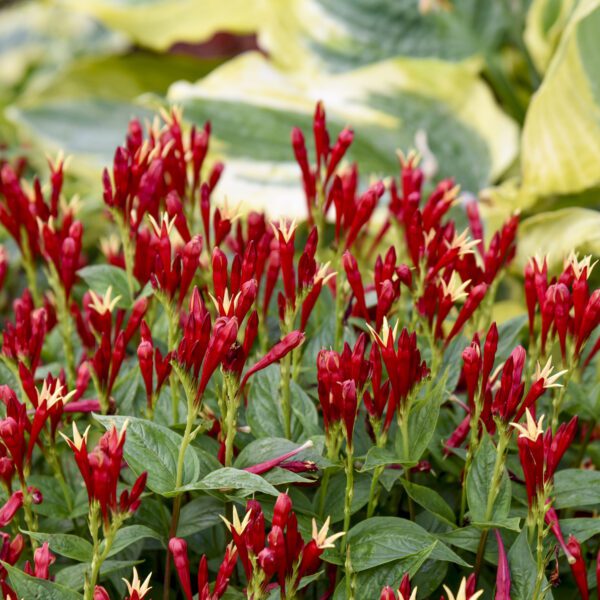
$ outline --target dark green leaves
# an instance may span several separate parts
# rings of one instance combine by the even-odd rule
[[[358,572],[406,557],[422,551],[432,546],[430,555],[432,559],[451,562],[464,566],[468,566],[459,556],[434,536],[415,523],[404,519],[393,517],[376,517],[362,521],[350,530],[347,542],[350,547],[351,559],[354,570]]]
[[[229,467],[225,467],[212,472],[198,482],[179,488],[178,492],[196,490],[203,490],[220,491],[224,493],[233,490],[237,490],[241,491],[243,495],[247,495],[260,492],[270,495],[276,496],[280,493],[274,487],[258,475],[241,470]]]
[[[28,600],[82,600],[82,596],[76,592],[60,584],[27,575],[17,568],[3,563],[4,568],[8,571],[11,585],[14,589],[18,598],[25,598]]]
[[[92,558],[93,549],[91,543],[85,539],[72,534],[50,533],[35,532],[23,531],[30,537],[41,543],[48,542],[50,550],[62,556],[81,562],[89,562]]]
[[[556,473],[554,477],[554,506],[557,508],[573,508],[578,507],[591,506],[600,504],[600,472],[588,470],[570,469],[565,469]]]

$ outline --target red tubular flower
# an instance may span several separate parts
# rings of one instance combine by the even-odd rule
[[[313,446],[313,442],[309,439],[307,442],[277,457],[249,467],[244,468],[245,471],[256,474],[262,474],[278,466],[285,468],[284,460],[285,461],[298,454],[304,450]]]
[[[257,372],[280,360],[290,352],[301,345],[304,342],[305,336],[301,331],[294,331],[288,334],[271,348],[264,357],[255,363],[245,374],[240,385],[240,389],[244,387],[250,377]]]
[[[34,553],[34,564],[33,569],[28,560],[24,567],[24,572],[40,579],[50,580],[49,567],[56,561],[56,556],[51,553],[49,547],[48,542],[44,542],[41,547],[36,549]]]
[[[421,355],[417,345],[416,333],[409,334],[407,328],[403,329],[398,339],[397,350],[395,349],[396,327],[392,331],[385,318],[381,336],[371,329],[375,341],[380,347],[382,358],[387,370],[391,386],[391,392],[384,426],[384,430],[388,430],[396,411],[403,409],[405,401],[419,382],[429,374],[425,361],[421,361]]]
[[[286,299],[292,306],[295,306],[296,290],[296,279],[294,266],[293,262],[294,258],[294,249],[295,233],[296,225],[294,221],[288,224],[284,223],[280,223],[278,227],[273,226],[276,237],[278,241],[278,245],[283,283]]]
[[[460,311],[456,320],[454,323],[452,328],[445,341],[446,347],[452,339],[457,335],[479,306],[484,298],[488,288],[487,284],[481,283],[471,289],[463,306]]]
[[[466,383],[467,389],[468,403],[471,410],[473,410],[475,403],[475,397],[478,391],[480,375],[482,366],[482,362],[481,353],[478,341],[474,341],[462,352],[463,366],[463,373]]]
[[[101,586],[97,585],[96,585],[94,589],[93,600],[111,600],[109,595],[105,588]]]
[[[581,596],[582,600],[589,600],[589,591],[587,581],[587,571],[585,561],[582,555],[581,546],[577,539],[572,535],[570,535],[567,544],[569,552],[573,559],[573,562],[569,561],[569,564]]]
[[[145,486],[146,472],[142,473],[129,492],[122,493],[119,504],[117,501],[117,486],[123,460],[123,450],[126,434],[126,423],[119,433],[114,426],[101,437],[96,447],[89,453],[87,449],[87,436],[89,428],[81,436],[75,423],[73,423],[73,441],[61,434],[74,453],[75,460],[84,480],[86,487],[90,504],[98,501],[105,523],[109,523],[112,513],[128,514],[135,512],[139,506],[139,498]]]
[[[134,566],[132,581],[130,582],[123,578],[129,595],[123,600],[143,600],[151,589],[150,584],[151,573],[142,583],[136,569]]]
[[[182,589],[185,595],[187,600],[192,600],[193,595],[191,585],[190,568],[187,550],[187,543],[181,538],[171,538],[168,544],[168,548],[172,555],[174,563]]]
[[[195,403],[199,403],[210,378],[218,366],[222,363],[231,347],[236,341],[238,330],[238,322],[236,318],[219,317],[215,322],[207,345],[200,378]]]
[[[4,505],[0,509],[0,527],[4,527],[10,523],[23,504],[23,492],[19,490],[13,493]]]
[[[508,562],[501,535],[498,530],[495,530],[495,534],[498,547],[498,564],[496,576],[496,583],[495,600],[510,600],[511,579]]]
[[[536,424],[528,409],[526,410],[527,426],[511,423],[519,432],[518,445],[520,460],[524,473],[529,505],[533,506],[537,501],[537,493],[544,490],[545,484],[552,481],[555,472],[562,457],[573,440],[577,425],[577,417],[573,417],[570,422],[561,424],[554,437],[550,428],[544,434],[541,426],[543,419],[543,415]]]

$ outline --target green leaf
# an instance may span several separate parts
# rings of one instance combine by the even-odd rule
[[[564,536],[567,540],[569,535],[574,535],[580,543],[600,535],[600,519],[596,518],[589,518],[581,517],[579,518],[568,518],[560,520],[560,526]]]
[[[551,61],[541,86],[533,97],[525,121],[521,144],[523,188],[540,196],[574,193],[597,186],[600,182],[600,90],[599,82],[600,58],[600,2],[596,0],[581,0],[577,5],[564,29],[559,45]],[[571,236],[564,229],[555,240],[580,243],[578,236]],[[559,258],[560,252],[552,251]],[[544,248],[539,248],[539,252],[544,252]]]
[[[248,406],[246,417],[253,435],[257,438],[284,438],[283,416],[280,403],[281,392],[280,387],[280,370],[278,365],[271,365],[253,377],[248,397]],[[316,434],[321,433],[318,426],[318,417],[314,403],[298,384],[292,382],[290,391],[292,412],[292,432],[294,439],[306,439]]]
[[[108,430],[113,424],[120,429],[128,420],[127,435],[124,451],[125,459],[132,470],[138,475],[146,470],[148,474],[147,486],[153,491],[162,495],[172,495],[176,487],[176,474],[179,449],[182,443],[182,437],[168,428],[145,419],[130,417],[93,415]],[[205,475],[218,466],[218,461],[206,453],[190,446],[186,449],[183,472],[183,486],[197,482]]]
[[[200,496],[185,504],[181,511],[177,531],[177,537],[187,537],[216,525],[222,523],[220,516],[226,511],[223,503],[217,499],[209,496]]]
[[[127,308],[131,306],[133,301],[129,289],[127,277],[125,270],[111,265],[99,264],[101,265],[91,265],[80,269],[77,273],[94,292],[100,296],[104,296],[109,286],[112,287],[112,298],[120,296],[118,304],[121,308]]]
[[[323,514],[330,517],[332,524],[341,521],[344,517],[344,503],[346,483],[346,476],[344,472],[340,472],[333,475],[330,480],[325,501]],[[353,495],[351,507],[351,514],[355,513],[367,504],[369,498],[369,494],[371,481],[371,474],[365,473],[357,473],[354,478],[354,482]],[[323,489],[321,487],[315,501],[319,502],[321,493]]]
[[[503,473],[498,494],[493,504],[491,515],[486,515],[488,499],[491,492],[491,483],[497,456],[496,449],[489,435],[485,434],[476,452],[467,480],[467,496],[470,520],[474,522],[496,522],[504,520],[509,514],[511,499],[511,485],[505,468]]]
[[[230,467],[225,467],[216,470],[209,474],[200,481],[196,483],[189,484],[178,489],[179,493],[187,491],[198,490],[214,490],[226,493],[232,490],[240,490],[244,495],[248,495],[259,492],[275,496],[279,495],[278,490],[258,475],[254,474],[238,469]]]
[[[557,508],[576,508],[588,506],[600,505],[600,471],[573,469],[566,469],[557,472],[554,477],[554,500],[553,505]]]
[[[511,547],[508,553],[508,559],[511,578],[511,600],[531,600],[535,586],[536,576],[537,571],[536,564],[527,541],[527,530],[523,529]]]
[[[351,558],[354,571],[358,572],[406,557],[426,549],[434,545],[430,555],[432,559],[451,562],[464,566],[468,566],[459,556],[434,536],[415,523],[404,519],[393,517],[374,517],[363,521],[352,528],[348,534],[347,542],[350,547]]]
[[[392,464],[399,465],[403,458],[395,451],[387,448],[371,447],[368,452],[364,463],[362,467],[361,471],[367,471],[372,470],[379,466],[383,466]],[[411,461],[405,462],[402,464],[408,468],[416,465],[418,461]]]
[[[93,554],[93,548],[89,541],[76,535],[56,533],[48,533],[24,531],[22,532],[41,543],[48,542],[51,550],[62,556],[81,562],[90,562]]]
[[[359,572],[355,574],[355,598],[378,598],[383,587],[387,585],[397,589],[405,573],[409,573],[411,579],[428,559],[437,544],[433,543],[431,545],[419,551],[392,562]],[[335,591],[334,600],[346,600],[345,578],[342,578]]]
[[[90,564],[81,563],[61,569],[56,575],[56,581],[63,589],[68,588],[80,590],[84,587],[85,575],[90,568]],[[140,563],[140,561],[125,561],[107,560],[102,565],[100,572],[101,577],[103,577],[125,569],[129,570],[134,566]],[[39,596],[39,598],[46,600],[47,596]],[[77,593],[73,598],[82,598]],[[70,600],[71,597],[65,595],[65,599]],[[29,599],[31,596],[24,596]],[[60,596],[61,600],[64,597]]]
[[[26,574],[19,569],[3,562],[2,565],[7,571],[9,575],[11,585],[16,593],[18,598],[25,598],[28,600],[82,600],[82,596],[74,591],[57,583],[34,577]]]
[[[432,439],[437,423],[441,404],[446,400],[447,392],[446,386],[447,374],[443,375],[432,388],[428,387],[426,393],[411,406],[408,422],[409,441],[408,446],[408,454],[405,453],[403,436],[402,431],[398,431],[396,439],[396,451],[401,457],[400,463],[418,462]]]
[[[110,557],[117,554],[132,544],[140,540],[149,538],[157,540],[163,540],[160,534],[146,526],[142,525],[132,525],[130,526],[123,527],[117,531],[111,548],[107,556]]]
[[[499,364],[507,359],[517,344],[519,336],[521,333],[527,321],[527,315],[519,315],[499,325],[498,330],[498,346],[496,354],[496,364]]]
[[[400,480],[409,497],[413,499],[418,504],[445,523],[456,528],[454,512],[441,495],[437,493],[434,489],[423,486],[410,482],[405,479]]]

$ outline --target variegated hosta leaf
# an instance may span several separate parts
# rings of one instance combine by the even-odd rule
[[[497,47],[511,18],[503,2],[483,2],[475,0],[266,0],[268,8],[259,29],[260,41],[277,63],[291,69],[305,68],[319,70],[342,71],[396,57],[438,58],[454,61],[482,55],[485,51]]]
[[[79,0],[61,0],[64,4],[74,10],[86,11],[111,28],[126,34],[134,41],[144,46],[158,50],[165,50],[177,42],[203,42],[217,32],[224,31],[239,33],[250,33],[255,31],[261,22],[263,0]]]
[[[146,93],[164,94],[173,80],[181,78],[196,78],[209,70],[217,63],[182,56],[172,55],[161,56],[147,53],[134,53],[128,55],[78,61],[53,79],[36,94],[29,94],[18,103],[8,109],[8,115],[18,127],[22,140],[34,142],[45,151],[53,154],[61,149],[73,156],[72,169],[76,174],[87,176],[98,186],[101,167],[110,163],[116,147],[123,142],[129,120],[134,116],[149,120],[154,117],[154,112],[135,103],[135,98]],[[43,153],[32,154],[32,159],[39,158],[43,159]]]
[[[7,99],[17,93],[17,87],[21,90],[26,86],[31,87],[32,83],[41,84],[57,71],[69,65],[72,61],[85,56],[99,56],[123,51],[129,43],[123,36],[109,31],[88,16],[56,6],[50,3],[24,2],[1,10],[0,16],[0,103],[5,95]]]
[[[540,196],[574,193],[600,185],[600,0],[581,0],[566,28],[540,88],[533,98],[525,122],[522,139],[522,169],[523,185],[527,192]]]
[[[431,60],[395,59],[337,75],[292,76],[276,68],[259,54],[247,54],[227,63],[196,84],[178,83],[169,90],[168,100],[184,106],[186,118],[197,123],[211,120],[215,137],[214,150],[228,161],[220,191],[235,202],[244,201],[250,206],[261,206],[276,214],[304,213],[301,188],[289,140],[291,128],[296,124],[309,133],[316,100],[324,100],[334,132],[350,122],[356,133],[351,155],[358,161],[363,174],[388,175],[397,173],[396,149],[408,150],[415,147],[423,154],[426,166],[436,178],[454,175],[466,190],[475,192],[500,175],[513,159],[516,151],[517,129],[514,123],[500,111],[487,88],[467,65]]]
[[[564,28],[567,23],[578,0],[533,0],[527,14],[526,24],[524,39],[528,50],[535,65],[539,72],[544,73],[557,47]]]
[[[600,254],[600,212],[594,210],[577,207],[572,207],[538,214],[525,220],[520,227],[517,259],[514,267],[521,271],[530,257],[536,255],[549,257],[549,268],[555,271],[562,266],[564,260],[573,249],[585,254],[590,253],[596,255]]]

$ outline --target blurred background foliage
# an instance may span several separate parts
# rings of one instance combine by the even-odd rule
[[[556,263],[572,248],[600,253],[600,59],[600,0],[56,0],[0,2],[0,139],[3,157],[26,156],[34,167],[44,168],[44,152],[54,154],[61,149],[71,156],[71,188],[83,196],[86,211],[99,210],[100,169],[109,163],[131,117],[152,120],[158,108],[174,103],[183,106],[187,123],[213,122],[212,158],[227,161],[218,196],[222,200],[265,209],[272,215],[304,213],[302,191],[289,140],[292,125],[309,129],[316,100],[323,99],[335,130],[351,123],[356,133],[351,156],[359,162],[363,179],[398,174],[396,150],[418,149],[431,180],[453,175],[468,195],[478,195],[491,232],[510,213],[519,209],[523,214],[518,269],[529,254],[549,252]]]

